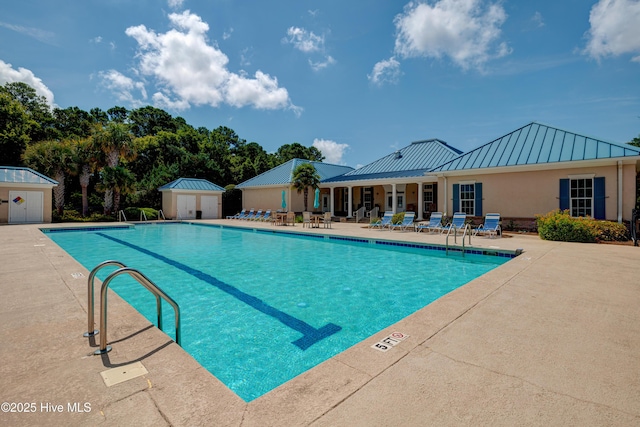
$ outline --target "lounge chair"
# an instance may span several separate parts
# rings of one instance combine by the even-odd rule
[[[264,221],[272,221],[271,214],[271,210],[267,210],[262,217],[257,220]]]
[[[255,216],[250,220],[254,221],[258,221],[262,220],[263,217],[262,210],[259,210]]]
[[[382,229],[388,226],[391,222],[393,216],[393,212],[391,211],[386,211],[381,219],[375,222],[369,224],[369,228],[375,229],[374,228]]]
[[[247,217],[254,214],[254,209],[252,208],[249,213],[244,212],[246,213],[244,215],[240,215],[237,219],[241,219],[242,220],[247,219]]]
[[[443,228],[441,223],[443,214],[442,212],[432,212],[429,220],[428,224],[420,224],[416,227],[416,231],[419,232],[424,230],[429,232],[434,231],[438,231]]]
[[[243,219],[247,220],[252,220],[257,217],[262,215],[262,211],[260,208],[257,212],[253,212],[253,209],[252,211],[248,216]]]
[[[242,209],[241,212],[238,213],[234,215],[226,216],[227,219],[236,219],[240,218],[240,217],[245,215],[246,209]]]
[[[499,232],[501,236],[500,217],[500,213],[487,213],[484,220],[484,223],[479,226],[474,232],[476,235],[480,234],[484,234],[491,238],[492,236],[497,237]]]
[[[324,228],[331,228],[332,219],[331,212],[325,212],[323,217],[322,219],[324,226]]]
[[[451,228],[455,228],[460,230],[464,229],[465,224],[466,220],[466,213],[460,212],[455,212],[452,221],[441,229],[441,233],[444,233],[445,231],[449,232]]]
[[[390,224],[389,227],[390,231],[392,231],[397,228],[398,228],[402,231],[406,231],[409,227],[413,228],[413,223],[415,216],[415,212],[405,212],[404,217],[402,223],[398,224]]]

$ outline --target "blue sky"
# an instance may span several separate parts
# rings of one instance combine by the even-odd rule
[[[145,0],[71,0],[57,3],[49,0],[21,0],[0,3],[0,82],[23,81],[33,86],[55,106],[106,109],[119,105],[130,109],[153,104],[197,127],[228,126],[249,142],[256,141],[271,153],[281,145],[295,142],[319,147],[329,162],[359,167],[417,140],[438,138],[465,152],[533,121],[616,142],[627,142],[640,134],[640,0],[561,0],[522,1],[450,0],[405,2],[386,0],[319,1]]]

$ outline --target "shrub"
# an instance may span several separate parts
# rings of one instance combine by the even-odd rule
[[[591,243],[601,241],[625,241],[628,239],[627,230],[625,226],[616,222],[595,220],[589,217],[581,218],[571,217],[568,211],[555,210],[545,215],[540,215],[536,217],[536,222],[539,235],[543,240]]]
[[[124,209],[127,220],[132,221],[136,221],[140,220],[142,210],[145,213],[147,220],[156,220],[158,217],[158,211],[152,208],[147,208],[129,207]]]
[[[392,216],[392,221],[391,219],[392,224],[400,224],[403,222],[404,218],[404,212],[401,212],[397,213]]]
[[[372,224],[380,222],[382,220],[378,217],[371,217],[370,219],[370,223]]]
[[[60,216],[55,209],[52,213],[52,222],[58,223],[63,222],[108,222],[115,221],[114,216],[105,215],[98,213],[93,213],[86,217],[82,217],[80,213],[76,210],[70,209],[65,209],[62,216]]]

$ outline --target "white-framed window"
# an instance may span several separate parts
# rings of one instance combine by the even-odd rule
[[[402,192],[398,192],[396,193],[397,201],[397,208],[399,211],[404,208],[404,193]],[[392,210],[393,204],[393,197],[392,193],[387,193],[387,210]]]
[[[570,208],[571,216],[577,217],[588,216],[593,217],[593,201],[594,194],[593,177],[577,177],[575,178],[570,178]]]
[[[371,187],[365,187],[364,190],[363,194],[364,198],[364,205],[366,210],[368,211],[372,209],[373,205],[373,188]]]
[[[475,215],[475,183],[460,183],[459,192],[459,211],[467,214],[468,215]]]

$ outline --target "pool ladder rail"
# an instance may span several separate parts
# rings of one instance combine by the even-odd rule
[[[472,232],[470,224],[465,224],[463,231],[462,238],[462,255],[464,258],[465,252],[465,238],[468,234],[469,244],[471,246],[471,236]],[[446,255],[448,255],[449,249],[449,236],[451,233],[452,228],[454,232],[454,243],[458,244],[457,243],[457,233],[458,227],[452,225],[449,229],[447,233],[446,240]]]
[[[127,274],[132,277],[153,294],[156,298],[157,316],[157,325],[158,329],[162,330],[162,309],[161,298],[163,299],[173,307],[175,315],[175,342],[181,346],[180,321],[180,310],[178,304],[161,289],[147,277],[138,270],[128,267],[124,264],[118,261],[112,260],[107,260],[97,265],[91,272],[88,279],[88,332],[84,333],[84,337],[91,337],[97,335],[101,329],[102,331],[100,342],[100,348],[93,353],[97,355],[106,353],[111,350],[111,346],[107,346],[107,291],[112,280],[116,277],[123,274]],[[98,270],[108,266],[118,266],[120,268],[111,273],[104,281],[101,286],[100,325],[100,329],[94,329],[94,283]]]

